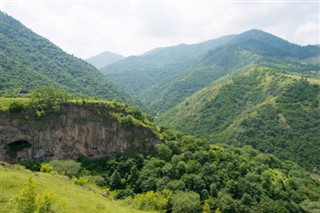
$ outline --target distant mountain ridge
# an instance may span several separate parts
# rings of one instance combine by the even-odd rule
[[[93,65],[98,69],[102,68],[108,65],[116,62],[125,58],[125,57],[119,54],[107,51],[105,51],[97,55],[91,57],[85,60],[89,63]]]
[[[140,56],[132,56],[120,61],[105,67],[101,69],[101,72],[108,76],[116,84],[132,95],[137,97],[145,90],[167,79],[177,75],[198,63],[199,58],[202,54],[215,47],[225,43],[232,39],[233,36],[226,36],[218,39],[214,39],[203,43],[190,45],[182,44],[176,46],[163,48],[158,48],[150,51]]]
[[[0,93],[8,93],[12,90],[17,90],[24,93],[28,93],[37,88],[47,86],[51,86],[57,89],[64,90],[71,93],[91,96],[109,100],[114,100],[122,102],[126,102],[135,105],[139,105],[139,102],[128,95],[113,84],[110,80],[91,65],[80,59],[68,54],[48,40],[36,34],[16,20],[0,11],[1,26],[0,24],[0,54],[1,58],[0,67]]]
[[[313,75],[318,72],[320,66],[315,57],[320,57],[320,48],[314,45],[302,46],[296,45],[278,37],[260,30],[253,29],[237,35],[230,35],[200,43],[191,45],[181,44],[173,47],[159,48],[154,49],[140,56],[131,57],[105,67],[101,71],[110,78],[113,82],[126,91],[150,106],[156,112],[161,113],[170,109],[189,96],[222,78],[233,75],[244,67],[257,64],[275,68],[284,72],[293,72],[300,73],[304,75]]]

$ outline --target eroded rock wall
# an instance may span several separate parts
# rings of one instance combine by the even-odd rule
[[[81,155],[97,158],[121,152],[130,151],[130,152],[139,151],[148,152],[156,144],[161,143],[154,132],[147,128],[140,126],[125,127],[114,117],[109,113],[107,108],[102,105],[96,104],[81,106],[74,104],[65,104],[61,106],[61,112],[56,115],[37,118],[30,112],[23,112],[18,115],[13,116],[6,112],[0,112],[0,160],[15,162],[38,159],[46,160],[49,159],[74,159]],[[10,143],[23,141],[32,145],[21,149],[18,147],[19,150],[15,152],[9,152],[7,148]]]

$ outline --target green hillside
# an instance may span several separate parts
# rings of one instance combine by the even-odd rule
[[[1,139],[1,157],[10,156],[19,160],[34,159],[28,162],[21,162],[26,167],[0,162],[0,212],[140,212],[144,211],[179,213],[221,212],[226,213],[272,213],[277,212],[319,213],[320,207],[320,74],[320,48],[316,46],[299,46],[259,30],[251,30],[238,35],[231,35],[193,45],[182,44],[173,47],[157,48],[142,55],[129,57],[100,69],[104,74],[88,63],[64,52],[46,39],[37,35],[9,16],[0,11],[0,105],[1,115],[6,124],[0,123],[0,130],[9,134]],[[49,147],[47,141],[53,142],[52,150],[66,155],[42,155],[46,158],[23,158],[23,155],[45,152],[42,148]],[[127,104],[142,106],[141,102],[150,107],[158,117],[154,118]],[[21,135],[27,138],[30,132],[29,142],[19,138],[11,142],[9,137],[15,138]],[[66,112],[74,113],[71,121],[68,116]],[[52,140],[57,135],[58,145]],[[97,133],[91,129],[104,130]],[[42,136],[38,141],[33,136]],[[47,128],[47,124],[58,128]],[[25,211],[31,205],[33,210]],[[75,160],[70,160],[65,157],[70,156]],[[162,126],[156,126],[155,120]],[[82,150],[77,153],[75,147]],[[173,130],[170,125],[181,132]],[[101,195],[107,191],[108,196]]]
[[[309,170],[319,166],[320,146],[319,147],[320,135],[319,129],[320,123],[319,90],[319,85],[310,84],[305,80],[298,80],[265,68],[255,68],[250,74],[246,74],[235,77],[206,88],[190,97],[180,104],[160,117],[159,122],[173,127],[186,133],[209,139],[213,142],[223,143],[227,143],[239,146],[243,146],[249,144],[263,152],[272,153],[282,159],[289,159],[297,162]]]
[[[226,36],[218,39],[214,39],[203,43],[190,45],[182,44],[176,46],[156,49],[148,52],[140,56],[133,56],[105,67],[100,70],[117,85],[130,94],[137,97],[145,90],[161,82],[165,82],[176,75],[185,71],[189,68],[194,66],[198,61],[200,56],[209,50],[225,43],[234,37],[232,36]]]
[[[308,172],[290,161],[281,161],[273,156],[260,153],[250,146],[240,149],[211,145],[205,141],[182,135],[171,130],[162,129],[162,133],[166,139],[166,143],[156,146],[156,152],[151,156],[138,155],[131,157],[124,155],[100,159],[79,158],[81,165],[82,176],[71,180],[67,177],[53,173],[31,172],[17,165],[15,170],[12,166],[0,166],[1,203],[0,208],[1,212],[13,212],[18,204],[15,197],[20,193],[30,177],[36,185],[36,193],[41,195],[49,191],[55,195],[53,208],[60,212],[143,212],[131,208],[130,206],[150,211],[185,212],[193,212],[200,213],[204,209],[208,209],[212,212],[219,210],[223,212],[317,212],[320,207],[320,181],[315,177],[310,177]],[[108,198],[102,196],[103,189],[84,181],[91,175],[103,185],[111,188]],[[66,165],[67,161],[53,161],[42,164],[42,171],[51,171],[59,166]],[[120,199],[124,201],[116,201],[112,198]],[[74,171],[68,170],[66,174]],[[73,165],[79,164],[73,161]]]
[[[15,208],[16,204],[14,201],[14,197],[23,189],[28,182],[28,181],[31,176],[33,181],[36,185],[36,192],[41,193],[49,191],[55,194],[58,198],[60,205],[57,212],[100,212],[121,213],[125,212],[132,213],[145,212],[128,207],[122,202],[116,201],[111,198],[102,197],[103,189],[91,184],[87,187],[74,184],[68,177],[55,174],[43,173],[39,172],[35,173],[24,169],[20,166],[15,167],[13,166],[4,166],[0,165],[0,184],[1,188],[0,193],[0,212],[17,212]]]
[[[281,161],[272,155],[261,153],[249,146],[240,149],[224,146],[211,145],[206,141],[197,139],[190,136],[184,136],[169,129],[162,128],[162,133],[167,142],[156,146],[156,151],[153,156],[145,157],[141,156],[131,157],[124,155],[97,160],[81,159],[82,166],[88,170],[96,174],[104,175],[106,181],[111,189],[118,190],[116,196],[120,199],[129,196],[134,196],[133,202],[145,202],[146,206],[175,213],[184,212],[200,212],[207,207],[212,213],[218,209],[223,212],[316,212],[320,207],[320,184],[319,179],[310,177],[308,172],[290,161]],[[162,199],[168,205],[160,205]]]
[[[160,113],[164,112],[173,107],[189,96],[220,79],[231,76],[251,65],[260,65],[274,68],[283,71],[312,77],[319,76],[319,62],[320,48],[313,46],[302,46],[296,45],[265,32],[258,30],[251,30],[241,34],[223,37],[215,40],[192,45],[180,45],[175,47],[163,48],[157,49],[139,57],[132,57],[102,69],[102,71],[120,87],[150,106],[155,112]]]
[[[137,212],[127,206],[139,209],[158,211],[164,211],[176,213],[183,212],[192,212],[201,213],[203,208],[211,211],[232,212],[316,212],[320,207],[320,182],[315,170],[312,175],[292,161],[280,160],[272,155],[259,152],[251,146],[236,148],[226,145],[220,146],[211,144],[209,140],[204,140],[182,134],[166,127],[158,127],[144,114],[122,104],[104,102],[108,112],[117,117],[129,132],[132,125],[137,125],[142,128],[154,130],[164,142],[155,146],[154,151],[148,154],[141,152],[126,152],[104,157],[99,159],[79,156],[77,162],[60,160],[24,162],[27,167],[34,170],[36,174],[24,169],[16,170],[0,166],[1,206],[3,212],[12,212],[14,206],[19,206],[16,196],[32,175],[37,186],[37,193],[44,196],[48,190],[55,194],[57,198],[53,207],[64,206],[56,212],[72,211],[81,212]],[[224,87],[230,85],[228,89],[232,91],[238,91],[254,104],[263,99],[257,92],[252,98],[250,89],[257,85],[265,86],[260,90],[269,90],[274,86],[267,84],[273,75],[266,75],[255,71],[248,75],[235,78],[220,85],[216,92],[210,93],[217,97]],[[116,199],[124,200],[117,203],[111,199],[101,196],[103,189],[88,184],[92,181],[102,187],[107,187],[111,189],[110,194]],[[10,115],[14,117],[16,112],[12,105],[13,99],[1,99],[4,104],[0,107],[4,109],[9,106]],[[309,88],[307,83],[302,79],[302,87],[307,89],[297,89],[306,94],[316,94],[317,88],[313,87]],[[224,107],[230,114],[237,114],[233,107],[233,99],[238,100],[235,96],[229,96],[225,99],[230,102],[230,107]],[[93,104],[89,103],[91,110],[103,115],[99,104]],[[319,103],[310,98],[301,98],[306,101],[306,107],[311,107]],[[21,98],[15,101],[25,105],[35,103]],[[57,175],[57,172],[72,177],[72,181],[68,178]],[[233,82],[244,82],[241,86],[232,86]],[[287,76],[274,74],[276,79]],[[83,118],[80,122],[92,122],[92,118],[87,121]],[[257,84],[265,79],[266,84]],[[50,174],[37,173],[39,170]],[[243,109],[251,104],[243,104]],[[46,115],[53,116],[58,112]],[[296,81],[288,79],[288,83]],[[49,102],[55,100],[48,97]],[[30,113],[28,119],[33,119]],[[26,115],[19,118],[26,119]],[[293,95],[294,98],[302,96]]]
[[[109,100],[115,100],[132,104],[139,105],[139,102],[135,100],[112,84],[107,78],[91,65],[80,59],[66,53],[58,47],[46,39],[34,33],[19,22],[6,14],[0,12],[1,25],[0,26],[0,55],[1,59],[0,66],[0,94],[4,95],[12,93],[13,90],[23,94],[28,93],[37,88],[47,86],[51,86],[58,89],[67,91],[76,94],[82,94]]]
[[[229,77],[242,70],[241,68],[257,63],[261,57],[250,52],[242,50],[229,49],[229,50],[220,52],[213,56],[209,54],[205,60],[204,57],[202,63],[190,69],[183,73],[154,86],[144,91],[138,98],[146,103],[150,103],[151,108],[160,113],[165,112],[196,92],[214,83],[221,78]]]

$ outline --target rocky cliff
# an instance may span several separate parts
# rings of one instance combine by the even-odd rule
[[[155,129],[149,128],[142,121],[140,126],[135,123],[121,122],[121,118],[126,118],[128,114],[121,110],[116,113],[109,107],[103,104],[87,104],[83,106],[75,104],[61,104],[59,112],[53,115],[41,117],[36,116],[34,110],[24,110],[13,115],[7,112],[0,111],[0,160],[12,162],[40,159],[44,160],[53,159],[73,159],[81,155],[98,158],[104,156],[124,152],[149,152],[155,144],[161,143],[161,141],[157,136]],[[134,116],[129,115],[132,120]]]

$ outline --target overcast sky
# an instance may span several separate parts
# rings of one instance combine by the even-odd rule
[[[67,52],[75,55],[84,59],[104,51],[109,51],[121,54],[125,56],[136,55],[157,47],[169,46],[184,43],[196,43],[229,34],[237,34],[253,28],[269,32],[291,42],[303,45],[320,43],[319,20],[320,8],[319,1],[297,2],[279,1],[248,1],[244,2],[230,1],[140,1],[136,0],[128,1],[78,1],[67,0],[43,1],[32,1],[26,0],[20,1],[8,0],[1,0],[1,10],[14,17],[38,34],[47,38]]]

